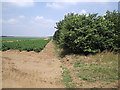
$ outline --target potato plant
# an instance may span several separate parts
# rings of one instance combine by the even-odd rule
[[[21,51],[25,50],[30,51],[40,52],[50,40],[51,39],[46,40],[42,39],[38,40],[25,40],[14,42],[2,42],[2,46],[1,50],[4,51],[11,49],[17,49]]]

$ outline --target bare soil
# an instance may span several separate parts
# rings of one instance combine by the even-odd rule
[[[43,39],[46,40],[48,40],[48,38]]]
[[[51,40],[46,46],[40,53],[36,53],[32,51],[31,52],[23,51],[21,52],[17,50],[10,50],[2,52],[0,52],[1,53],[2,53],[1,59],[2,57],[2,88],[63,88],[65,87],[61,81],[62,76],[61,73],[61,67],[60,69],[61,63],[57,57],[56,53],[53,47],[54,47]]]
[[[0,41],[3,42],[15,42],[13,41]]]
[[[0,41],[3,42],[18,42],[22,40],[17,40],[15,41]]]

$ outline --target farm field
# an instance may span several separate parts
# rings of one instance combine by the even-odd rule
[[[103,89],[112,90],[120,90],[120,37],[120,18],[119,20],[120,13],[119,9],[120,5],[120,1],[116,0],[113,3],[112,0],[106,0],[101,2],[100,0],[94,2],[94,0],[88,1],[70,0],[65,0],[61,2],[56,2],[55,0],[42,2],[35,2],[35,0],[32,0],[28,3],[27,0],[13,1],[14,0],[7,2],[2,1],[0,4],[4,8],[0,10],[3,14],[0,20],[1,25],[0,48],[0,64],[1,68],[0,77],[0,89],[4,90],[9,89],[13,90],[17,88],[23,89],[32,88],[39,88],[43,89],[48,88],[53,89],[78,90],[98,90],[96,89],[105,90]]]
[[[109,52],[97,53],[99,54],[84,56],[86,55],[78,55],[72,54],[68,55],[64,54],[62,55],[58,47],[51,41],[45,46],[45,48],[44,49],[37,53],[32,51],[25,51],[13,50],[1,51],[2,57],[1,55],[2,61],[2,75],[3,79],[2,84],[3,82],[2,87],[7,88],[26,88],[24,87],[31,88],[79,88],[117,88],[119,87],[118,82],[118,56],[119,54],[113,52]],[[15,43],[13,42],[4,42],[7,43]],[[23,41],[19,41],[17,42],[21,42]],[[29,40],[24,40],[27,41]],[[30,40],[33,41],[35,40]]]
[[[26,51],[31,51],[40,52],[50,40],[50,39],[47,38],[45,41],[45,38],[31,38],[17,37],[5,37],[3,38],[2,39],[2,48],[0,50],[5,51],[11,49],[18,49],[19,51],[28,50]]]
[[[24,40],[36,40],[45,39],[41,37],[0,37],[0,40],[3,41],[11,41]]]

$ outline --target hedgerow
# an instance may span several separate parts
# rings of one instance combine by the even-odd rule
[[[111,12],[107,11],[105,16],[98,16],[98,14],[91,14],[87,15],[85,14],[81,15],[72,13],[68,13],[68,14],[64,16],[64,19],[56,23],[56,27],[57,31],[55,33],[53,37],[53,39],[59,46],[65,50],[68,50],[73,53],[95,53],[100,52],[104,50],[108,50],[113,51],[113,50],[118,51],[120,50],[120,39],[118,37],[120,34],[120,30],[119,32],[120,25],[118,25],[118,22],[120,22],[120,19],[118,18],[120,14],[116,11]]]

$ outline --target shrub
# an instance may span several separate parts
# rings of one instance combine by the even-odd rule
[[[95,53],[100,52],[107,49],[108,50],[119,50],[118,39],[118,28],[117,23],[113,20],[107,18],[111,18],[114,17],[114,15],[113,13],[109,14],[106,11],[106,16],[99,16],[96,14],[89,14],[88,16],[84,14],[82,15],[71,13],[66,14],[63,20],[56,23],[56,28],[57,30],[54,35],[53,40],[55,40],[59,45],[59,46],[65,50],[68,50],[73,53]],[[114,13],[118,15],[118,13],[114,11]],[[109,17],[109,15],[112,16],[112,17]]]
[[[105,16],[104,17],[105,19],[110,21],[114,23],[114,30],[115,28],[114,33],[115,35],[114,40],[114,44],[117,46],[113,49],[118,50],[120,51],[120,37],[119,39],[120,33],[120,13],[118,13],[114,10],[113,12],[107,11]]]

